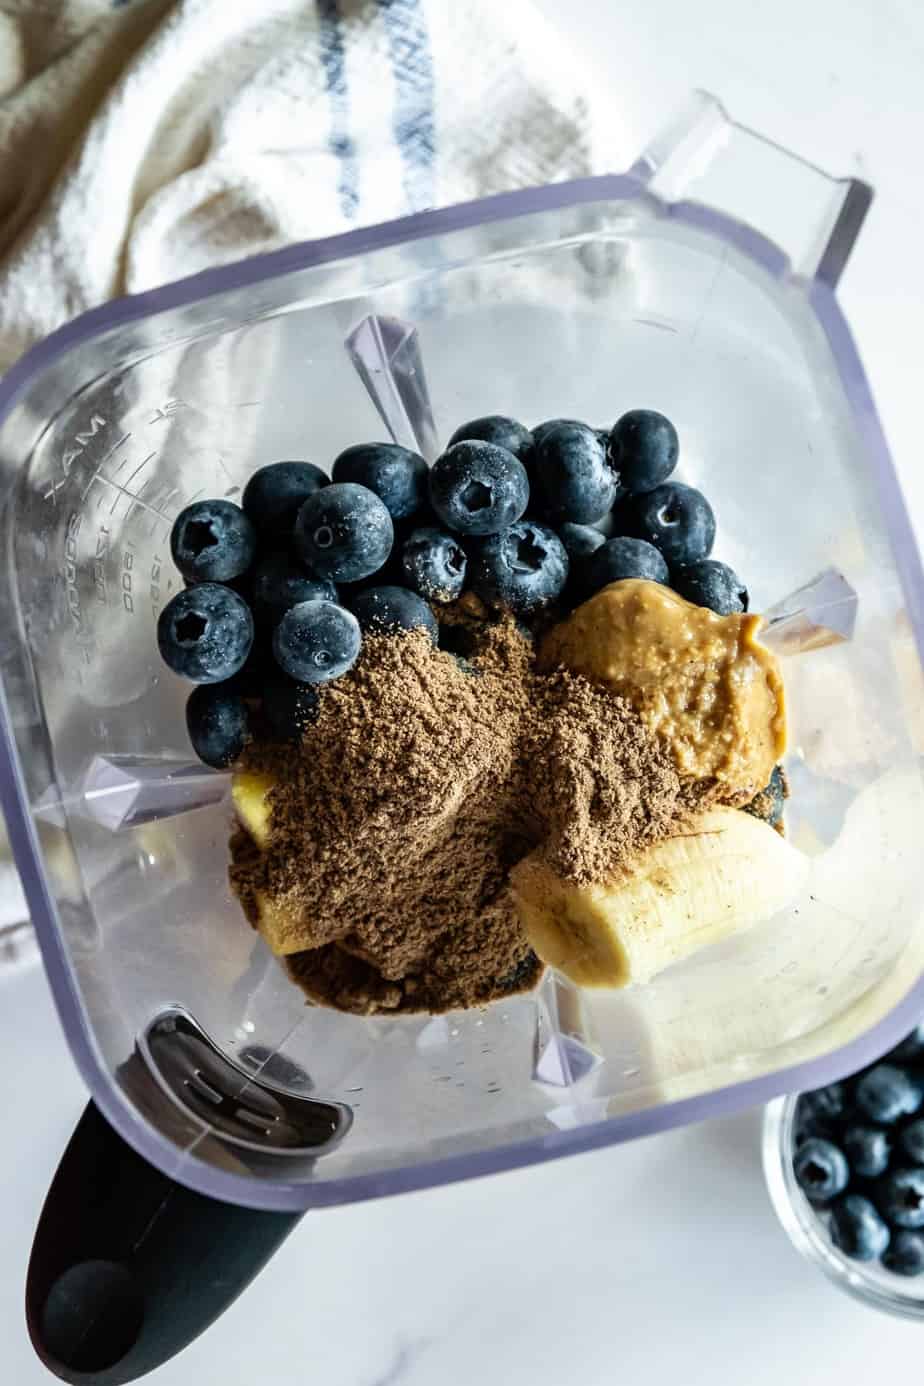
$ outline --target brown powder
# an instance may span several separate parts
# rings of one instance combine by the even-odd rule
[[[254,924],[257,892],[267,895],[291,918],[306,949],[286,959],[290,973],[312,999],[348,1010],[436,1011],[477,1004],[533,985],[541,970],[518,920],[507,885],[512,866],[540,844],[555,872],[578,883],[606,878],[638,847],[661,836],[693,806],[662,746],[648,734],[628,704],[603,686],[564,672],[536,674],[531,641],[510,621],[491,621],[481,606],[466,599],[441,613],[445,631],[463,658],[434,648],[423,632],[367,639],[360,660],[348,675],[322,691],[318,716],[297,747],[256,744],[248,753],[246,768],[269,771],[275,778],[269,848],[260,854],[242,831],[233,838],[231,880]]]

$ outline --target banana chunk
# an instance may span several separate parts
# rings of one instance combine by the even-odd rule
[[[805,888],[810,861],[765,823],[736,809],[716,808],[695,818],[679,835],[649,847],[617,881],[580,888],[557,878],[537,853],[521,862],[512,873],[513,895],[522,922],[539,957],[581,986],[615,988],[648,981],[669,965],[706,946],[748,928],[783,909]]]
[[[295,911],[285,905],[281,905],[264,892],[258,892],[256,897],[258,914],[257,923],[259,931],[270,950],[277,956],[284,956],[302,951],[312,946],[311,934]]]
[[[271,811],[268,796],[275,783],[273,777],[267,774],[241,771],[234,774],[232,780],[232,799],[239,819],[259,848],[265,849],[269,841]]]

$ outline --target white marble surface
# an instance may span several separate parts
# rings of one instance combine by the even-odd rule
[[[286,1386],[321,1380],[328,1386],[472,1386],[550,1386],[566,1379],[582,1386],[689,1381],[774,1386],[781,1382],[858,1386],[906,1367],[921,1339],[918,1326],[877,1315],[839,1294],[790,1249],[765,1196],[758,1158],[758,1112],[612,1150],[441,1190],[308,1216],[263,1275],[216,1326],[178,1360],[149,1377],[152,1386]],[[919,170],[924,138],[924,10],[913,0],[781,0],[762,6],[737,0],[651,0],[631,7],[608,0],[541,0],[541,7],[567,29],[624,113],[620,138],[627,161],[693,85],[722,96],[733,115],[836,172],[857,172],[875,184],[879,199],[844,281],[841,296],[864,355],[912,507],[924,519],[924,475],[918,465],[924,268],[918,251],[924,196]],[[23,1276],[41,1198],[85,1098],[52,1012],[42,973],[37,966],[0,975],[0,1100],[5,1138],[0,1156],[4,1255],[0,1261],[0,1381],[22,1386],[49,1380],[28,1349],[22,1314]]]

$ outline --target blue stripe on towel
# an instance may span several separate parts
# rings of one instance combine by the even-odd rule
[[[385,20],[396,87],[394,131],[403,161],[403,186],[410,210],[417,211],[435,204],[434,168],[435,148],[433,67],[428,34],[420,0],[378,0]]]
[[[355,143],[350,128],[350,106],[347,86],[343,28],[337,0],[317,0],[320,29],[321,55],[330,107],[330,119],[329,148],[339,161],[338,182],[338,194],[341,211],[346,218],[352,219],[357,209],[359,198],[358,184],[359,172]]]

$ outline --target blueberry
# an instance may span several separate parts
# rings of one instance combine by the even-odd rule
[[[427,464],[421,456],[398,445],[386,443],[358,444],[347,449],[338,456],[331,469],[334,483],[353,483],[366,487],[378,496],[395,522],[410,518],[420,510],[427,498]]]
[[[248,707],[232,685],[221,683],[199,686],[193,690],[186,704],[186,723],[191,744],[198,758],[208,766],[218,769],[226,769],[233,765],[241,755],[249,735]]]
[[[885,1268],[895,1274],[910,1277],[921,1275],[924,1271],[924,1236],[917,1231],[901,1230],[894,1234],[887,1249],[882,1256],[882,1263]]]
[[[919,1060],[924,1058],[924,1023],[916,1027],[912,1032],[893,1049],[887,1057],[899,1061]]]
[[[263,467],[253,474],[243,491],[242,506],[258,533],[265,537],[279,538],[291,535],[300,509],[309,496],[329,484],[330,478],[318,467],[308,462],[292,460],[274,463]]]
[[[826,1202],[842,1193],[849,1183],[849,1170],[847,1161],[842,1151],[835,1145],[824,1139],[814,1137],[805,1141],[796,1151],[793,1158],[793,1169],[796,1180],[808,1198],[817,1203]]]
[[[877,1202],[883,1216],[891,1226],[912,1229],[924,1228],[924,1167],[897,1170],[884,1176],[877,1187]]]
[[[569,559],[563,544],[551,529],[530,520],[520,520],[504,531],[485,540],[471,560],[470,568],[471,584],[475,592],[490,604],[503,607],[517,615],[526,615],[547,606],[557,598],[564,588],[569,573]]]
[[[363,632],[378,633],[401,630],[423,629],[430,635],[434,643],[438,642],[439,628],[430,606],[419,595],[403,587],[385,585],[368,587],[353,600],[352,609]]]
[[[572,562],[578,562],[589,557],[593,553],[605,542],[605,537],[600,530],[588,525],[565,522],[560,525],[558,530],[559,536]]]
[[[677,482],[667,482],[647,493],[629,497],[620,509],[619,518],[625,533],[647,541],[657,547],[671,567],[676,568],[697,563],[708,556],[713,546],[716,526],[713,511],[705,497],[696,489]]]
[[[344,608],[330,601],[314,600],[294,606],[282,617],[273,634],[273,654],[279,667],[292,678],[305,683],[318,684],[334,680],[348,671],[356,661],[361,647],[361,631],[356,617]]]
[[[748,611],[749,595],[747,589],[735,573],[728,565],[714,559],[705,559],[685,567],[676,568],[672,571],[671,584],[675,591],[692,603],[710,609],[721,616]]]
[[[318,491],[305,502],[299,512],[295,530],[296,546],[301,557],[315,575],[336,582],[358,581],[378,571],[390,556],[394,535],[392,519],[383,502],[369,489],[354,483],[336,483]]]
[[[402,547],[401,566],[408,586],[426,600],[440,602],[452,601],[461,594],[466,580],[467,557],[458,540],[444,531],[431,527],[414,529]]]
[[[758,793],[751,802],[744,806],[744,811],[767,822],[770,826],[775,827],[780,823],[783,817],[786,797],[786,782],[781,766],[776,766],[766,787]]]
[[[830,1207],[831,1216],[830,1231],[833,1244],[853,1260],[872,1261],[882,1256],[890,1242],[890,1231],[871,1202],[859,1194],[847,1194]]]
[[[441,522],[457,533],[482,536],[500,532],[521,517],[529,499],[529,484],[523,464],[509,451],[486,442],[466,441],[451,446],[434,464],[430,474],[430,500]]]
[[[902,1150],[912,1161],[916,1165],[924,1167],[924,1119],[918,1118],[905,1127],[899,1138]]]
[[[158,646],[163,659],[174,672],[197,683],[217,683],[229,679],[244,666],[254,640],[254,627],[250,610],[242,598],[226,586],[213,583],[201,583],[177,594],[160,612],[157,629]]]
[[[844,1133],[841,1144],[852,1171],[861,1178],[875,1178],[884,1173],[888,1166],[891,1154],[891,1143],[888,1133],[878,1128],[858,1125],[849,1127]]]
[[[456,429],[449,441],[450,447],[461,441],[471,441],[478,440],[490,443],[505,449],[525,463],[531,453],[534,441],[533,435],[523,424],[509,417],[500,415],[490,415],[472,420]]]
[[[245,573],[250,566],[256,552],[256,534],[250,521],[239,507],[226,500],[206,500],[193,503],[180,512],[173,524],[170,541],[173,560],[183,577],[196,582],[211,582],[228,581]]]
[[[605,542],[587,559],[580,566],[578,575],[582,593],[588,597],[613,582],[625,579],[644,579],[663,584],[667,583],[669,575],[667,565],[658,550],[644,541],[630,538],[615,538]]]
[[[553,418],[537,425],[531,430],[535,450],[541,444],[549,433],[563,425],[571,425],[583,428],[589,427],[580,420],[568,418]]]
[[[258,562],[253,572],[252,589],[253,608],[255,620],[274,626],[289,608],[301,602],[318,599],[338,601],[337,589],[330,580],[312,578],[302,566],[293,561],[285,551],[268,554]]]
[[[611,464],[619,476],[620,484],[632,494],[648,492],[663,483],[676,467],[679,450],[677,433],[672,423],[663,415],[655,411],[637,409],[624,414],[611,429],[608,442]]]
[[[797,1108],[797,1118],[802,1127],[808,1131],[813,1125],[828,1126],[839,1119],[845,1112],[846,1096],[842,1083],[836,1082],[819,1089],[807,1091],[800,1095]]]
[[[606,458],[606,453],[595,431],[585,425],[564,423],[546,433],[536,451],[534,466],[537,486],[547,515],[555,523],[566,521],[583,524],[598,520],[610,510],[619,493],[616,477]]]
[[[906,1072],[892,1065],[882,1063],[875,1066],[862,1075],[857,1083],[855,1091],[855,1103],[865,1116],[877,1123],[891,1125],[901,1117],[913,1115],[921,1105],[922,1097],[921,1089]]]
[[[263,687],[263,712],[271,737],[279,741],[297,741],[304,730],[315,717],[318,703],[318,695],[315,687],[310,684],[291,679],[278,668],[273,668],[265,676]]]

